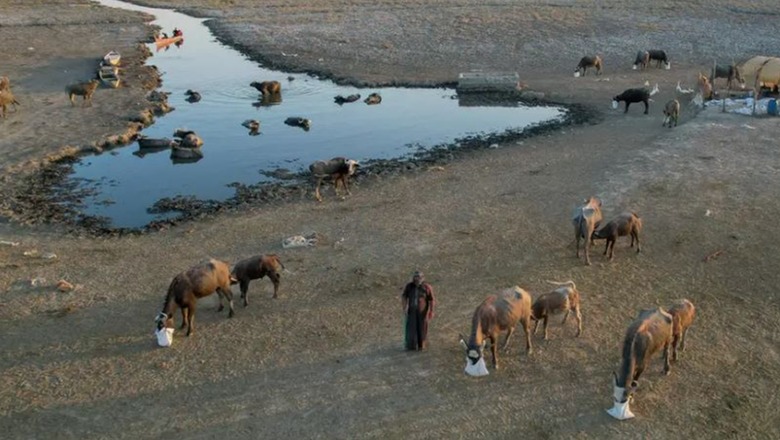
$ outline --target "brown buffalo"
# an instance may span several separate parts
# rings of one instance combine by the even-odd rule
[[[211,259],[176,275],[169,286],[163,308],[157,319],[159,329],[165,327],[174,327],[174,313],[177,307],[181,309],[183,322],[181,328],[187,327],[187,336],[191,335],[194,330],[194,319],[196,308],[197,299],[210,295],[216,291],[219,297],[219,306],[218,311],[222,311],[224,307],[222,301],[223,296],[228,300],[229,308],[229,317],[233,317],[234,313],[231,283],[236,281],[230,274],[229,266],[224,262],[215,259]]]
[[[266,255],[256,255],[240,261],[233,268],[231,275],[240,285],[241,295],[245,308],[248,304],[248,288],[251,280],[262,279],[266,274],[272,282],[274,287],[274,291],[273,298],[277,298],[280,283],[281,271],[285,268],[277,255],[272,254]]]
[[[506,348],[518,322],[521,323],[525,332],[527,353],[532,354],[531,334],[530,330],[532,307],[530,294],[519,287],[515,286],[498,293],[487,297],[476,309],[472,318],[472,328],[468,343],[462,336],[460,342],[465,350],[469,362],[476,364],[483,356],[483,351],[488,340],[490,340],[494,368],[498,369],[497,345],[500,333],[506,331],[506,337],[502,350]]]
[[[255,88],[264,95],[275,94],[279,94],[281,91],[281,85],[279,81],[270,81],[256,82],[257,81],[250,83],[250,86]]]

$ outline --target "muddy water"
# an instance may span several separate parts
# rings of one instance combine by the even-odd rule
[[[201,20],[169,10],[142,7],[114,0],[99,0],[102,5],[146,12],[156,17],[153,22],[170,35],[174,27],[184,30],[184,45],[157,51],[154,45],[150,45],[154,55],[146,62],[159,68],[163,75],[162,91],[170,92],[169,103],[177,109],[144,130],[146,137],[171,137],[176,128],[185,127],[194,130],[204,139],[203,158],[196,163],[177,164],[170,159],[170,150],[139,156],[137,143],[106,154],[87,157],[75,166],[73,177],[80,185],[98,188],[97,194],[85,201],[84,214],[109,218],[114,227],[139,227],[161,217],[146,212],[158,199],[180,195],[222,200],[234,195],[233,182],[251,184],[271,179],[260,172],[283,168],[295,172],[304,171],[313,160],[342,156],[363,160],[375,158],[401,158],[414,152],[469,136],[514,130],[539,122],[561,117],[565,111],[555,107],[529,107],[517,104],[492,107],[463,105],[451,89],[413,89],[397,88],[363,89],[341,86],[303,74],[293,74],[265,69],[235,50],[218,42]],[[251,81],[276,80],[282,82],[282,102],[264,106]],[[298,115],[313,121],[310,131],[285,125],[284,119]],[[260,135],[252,136],[240,123],[248,119],[255,119],[261,122]],[[342,105],[334,103],[334,95],[360,94],[361,101]],[[361,100],[373,91],[383,96],[381,104],[368,106]],[[202,94],[201,102],[188,103],[184,94],[189,88]]]

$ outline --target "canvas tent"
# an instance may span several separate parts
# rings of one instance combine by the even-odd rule
[[[740,71],[747,84],[754,84],[758,87],[762,82],[765,87],[771,88],[780,83],[780,58],[776,57],[756,56],[743,63],[740,67]]]

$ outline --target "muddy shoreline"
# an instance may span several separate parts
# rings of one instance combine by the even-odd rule
[[[157,214],[176,214],[170,218],[150,222],[139,228],[112,227],[109,219],[81,214],[79,209],[85,198],[100,190],[85,188],[77,191],[77,183],[70,179],[74,163],[89,154],[110,154],[111,149],[124,147],[137,137],[140,127],[130,135],[105,141],[99,151],[89,148],[84,151],[70,152],[43,165],[35,171],[17,177],[21,182],[19,189],[9,200],[12,207],[9,211],[11,220],[30,225],[42,224],[62,227],[71,234],[99,236],[113,236],[141,234],[160,230],[241,209],[308,198],[312,198],[311,184],[308,179],[308,173],[286,173],[280,169],[285,178],[271,183],[244,184],[238,183],[230,184],[236,191],[234,196],[224,200],[201,199],[193,196],[168,197],[160,199],[147,211]],[[585,104],[570,104],[534,99],[524,99],[523,93],[470,93],[470,99],[475,102],[483,101],[487,104],[505,102],[520,102],[535,106],[557,106],[567,110],[562,118],[530,126],[523,129],[457,139],[453,142],[435,146],[425,151],[414,153],[411,158],[367,160],[352,179],[359,185],[394,175],[421,172],[432,166],[440,166],[465,157],[471,152],[494,148],[499,145],[516,144],[524,140],[553,133],[565,127],[586,124],[596,124],[604,118],[599,111]],[[159,104],[155,103],[147,111],[161,114]]]

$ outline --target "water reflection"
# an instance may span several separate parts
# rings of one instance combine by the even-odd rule
[[[153,23],[168,31],[176,27],[183,30],[188,44],[155,53],[146,63],[157,66],[163,74],[163,90],[170,92],[169,102],[176,110],[158,119],[154,125],[145,129],[143,134],[151,138],[169,137],[178,127],[194,130],[205,140],[199,157],[172,160],[169,154],[159,154],[133,147],[119,149],[115,156],[101,155],[84,158],[75,168],[74,178],[93,186],[108,180],[117,182],[112,186],[100,186],[100,193],[86,202],[85,214],[109,217],[118,227],[139,227],[159,217],[146,211],[159,199],[176,195],[222,200],[234,195],[233,181],[250,184],[278,179],[268,170],[285,169],[295,173],[304,170],[315,160],[344,156],[360,160],[397,158],[416,152],[418,147],[428,148],[469,136],[501,132],[560,117],[565,111],[554,107],[529,107],[513,102],[496,105],[461,97],[454,99],[452,89],[407,89],[399,88],[369,89],[341,86],[303,74],[293,74],[265,69],[233,49],[218,43],[201,20],[171,11],[137,6],[113,0],[100,0],[105,5],[147,12],[157,17]],[[250,83],[276,80],[281,86],[281,93],[262,94]],[[381,103],[370,105],[364,101],[372,92],[381,96]],[[198,102],[188,102],[187,89],[200,94]],[[247,120],[258,120],[258,130],[241,126]],[[100,204],[105,200],[115,200],[113,205]],[[339,103],[337,95],[346,99]]]

